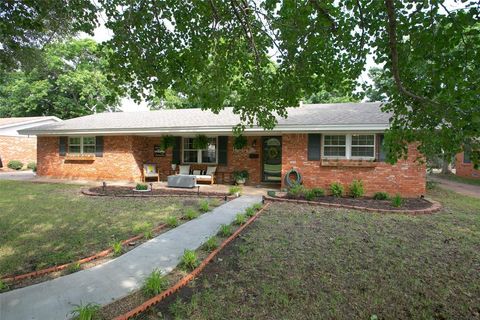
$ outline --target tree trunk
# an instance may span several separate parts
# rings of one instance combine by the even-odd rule
[[[447,155],[444,155],[442,161],[442,166],[441,173],[444,174],[450,174],[452,173],[449,166],[450,164],[451,157]]]

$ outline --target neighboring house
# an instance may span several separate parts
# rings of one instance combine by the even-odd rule
[[[17,130],[29,129],[38,126],[60,122],[61,120],[56,117],[15,117],[11,118],[0,118],[0,167],[7,167],[8,162],[12,160],[18,160],[24,163],[25,165],[30,162],[35,162],[37,157],[37,140],[35,136],[30,136],[17,133]]]
[[[464,177],[472,178],[476,178],[480,179],[480,170],[474,168],[474,166],[471,160],[471,150],[467,150],[463,152],[456,155],[456,160],[455,164],[456,170],[456,175]]]
[[[362,180],[368,195],[380,190],[393,194],[399,193],[405,196],[419,196],[425,193],[425,165],[415,161],[420,155],[414,145],[409,146],[409,158],[392,165],[385,163],[385,155],[382,149],[383,133],[389,126],[390,115],[382,112],[380,103],[340,103],[336,104],[314,104],[288,109],[288,119],[278,118],[278,125],[271,131],[258,127],[247,127],[244,134],[247,138],[247,146],[240,150],[234,150],[232,128],[241,121],[229,107],[217,114],[199,109],[186,109],[166,110],[132,113],[105,113],[82,117],[23,131],[24,134],[34,134],[38,136],[38,175],[63,178],[83,178],[101,180],[140,180],[144,163],[156,163],[163,179],[173,173],[171,164],[191,164],[191,168],[205,168],[208,163],[217,166],[217,179],[219,183],[232,182],[232,171],[245,169],[250,173],[249,184],[274,183],[285,187],[285,175],[293,168],[300,172],[305,186],[326,188],[333,182],[338,181],[347,187],[354,179]],[[198,135],[206,135],[209,139],[209,146],[204,150],[194,150],[193,139]],[[175,136],[175,148],[170,148],[164,153],[159,150],[163,135]]]

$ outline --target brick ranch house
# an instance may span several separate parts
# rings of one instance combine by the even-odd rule
[[[470,149],[465,151],[457,154],[455,160],[456,175],[469,178],[473,178],[480,179],[480,170],[474,168],[474,164],[471,160],[471,153]]]
[[[36,162],[37,152],[37,140],[35,136],[31,136],[19,134],[16,130],[21,130],[43,125],[60,122],[61,120],[56,117],[13,117],[11,118],[0,118],[0,168],[6,168],[8,164],[11,160],[18,160],[26,165],[30,162]]]
[[[381,103],[341,103],[337,104],[305,104],[297,108],[288,108],[288,118],[278,118],[278,125],[271,132],[255,126],[245,130],[244,135],[247,139],[247,147],[234,151],[232,127],[240,122],[239,116],[234,114],[232,108],[227,108],[218,114],[198,109],[183,109],[152,111],[133,113],[101,113],[23,131],[25,133],[37,135],[38,155],[37,175],[72,179],[79,178],[101,180],[140,180],[144,163],[155,163],[163,179],[173,173],[172,164],[190,164],[192,169],[215,165],[218,183],[231,183],[233,170],[247,170],[250,176],[247,183],[253,185],[272,183],[285,187],[284,175],[293,168],[300,172],[305,186],[326,188],[333,182],[340,182],[346,187],[355,179],[362,179],[367,195],[379,191],[411,197],[416,197],[425,194],[426,171],[424,165],[415,161],[420,155],[415,146],[410,145],[408,158],[393,165],[385,163],[385,155],[382,149],[383,133],[389,126],[389,115],[380,111]],[[206,150],[194,150],[193,141],[197,135],[206,135],[209,140]],[[163,135],[175,136],[175,146],[164,151],[158,150]],[[77,157],[81,153],[89,155],[85,157]]]

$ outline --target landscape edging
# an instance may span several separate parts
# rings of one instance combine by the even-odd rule
[[[316,201],[312,201],[296,199],[289,199],[274,197],[268,196],[263,196],[263,200],[269,202],[282,202],[303,204],[324,206],[329,207],[339,208],[352,209],[370,212],[387,213],[399,213],[416,215],[423,214],[432,214],[439,211],[443,207],[440,203],[434,200],[425,198],[431,205],[429,208],[423,209],[412,210],[406,209],[391,209],[393,210],[372,208],[367,207],[342,204],[324,202]]]
[[[3,281],[10,282],[14,282],[30,278],[34,278],[58,271],[61,271],[67,268],[71,265],[77,264],[81,265],[86,263],[106,256],[114,250],[111,247],[102,251],[98,252],[91,256],[80,259],[76,261],[35,271],[23,274],[12,276],[14,275],[10,275],[0,278]],[[145,236],[142,234],[138,235],[122,241],[122,245],[127,245],[132,242],[143,238]],[[153,232],[157,232],[168,226],[166,223],[159,225],[153,229]]]
[[[222,249],[232,241],[249,225],[258,218],[258,216],[271,204],[267,203],[253,216],[242,225],[229,237],[224,241],[204,259],[198,267],[181,279],[168,289],[144,302],[140,305],[125,313],[114,318],[114,320],[127,320],[145,311],[152,306],[160,302],[169,296],[173,294],[185,286],[192,280],[199,275],[199,274],[213,259]]]

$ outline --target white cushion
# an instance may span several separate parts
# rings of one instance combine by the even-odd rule
[[[201,170],[193,170],[193,175],[201,175]]]
[[[180,165],[179,168],[179,174],[184,175],[189,175],[190,173],[190,165]]]
[[[216,171],[216,168],[218,167],[214,166],[208,166],[207,168],[206,175],[214,175]]]
[[[207,179],[209,180],[213,177],[210,175],[196,175],[196,179]]]

